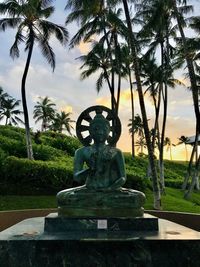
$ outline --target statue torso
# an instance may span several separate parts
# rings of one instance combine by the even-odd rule
[[[90,170],[86,179],[86,185],[88,188],[95,189],[101,189],[109,187],[115,180],[119,178],[118,170],[116,167],[115,162],[115,158],[118,152],[119,151],[115,148],[111,147],[107,145],[104,145],[97,147],[93,145],[92,146],[86,147],[84,149],[84,160],[89,168],[90,168]]]

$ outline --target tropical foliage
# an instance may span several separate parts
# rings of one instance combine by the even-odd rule
[[[58,25],[47,20],[54,12],[54,7],[50,5],[52,1],[40,0],[17,1],[13,0],[8,1],[6,0],[0,4],[0,14],[9,16],[0,19],[0,30],[5,31],[8,27],[12,28],[17,29],[14,42],[10,50],[10,54],[12,58],[19,57],[19,46],[21,43],[25,43],[25,49],[28,53],[24,71],[22,78],[21,87],[21,91],[25,126],[26,132],[26,136],[27,154],[29,159],[33,159],[32,143],[31,142],[29,121],[28,110],[26,100],[26,81],[31,59],[34,45],[37,41],[43,55],[54,70],[55,66],[55,56],[52,48],[49,43],[49,40],[52,35],[56,37],[61,44],[65,45],[68,38],[68,33],[66,29]]]
[[[34,106],[33,118],[37,120],[35,120],[36,123],[42,120],[41,131],[45,131],[48,129],[49,125],[50,122],[52,121],[56,111],[55,112],[55,108],[56,104],[51,101],[48,97],[42,98],[40,96],[40,102],[36,102],[38,103]]]

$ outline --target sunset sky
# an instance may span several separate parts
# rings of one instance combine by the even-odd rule
[[[77,120],[79,114],[88,107],[99,104],[110,107],[110,98],[108,89],[106,83],[98,95],[95,88],[96,75],[84,81],[80,81],[80,70],[81,62],[75,59],[83,54],[87,53],[89,48],[87,44],[81,43],[79,47],[69,50],[68,47],[63,48],[56,40],[52,40],[51,44],[56,55],[56,68],[54,74],[36,45],[34,48],[32,60],[27,81],[27,100],[29,109],[30,125],[35,130],[40,128],[40,124],[35,125],[32,115],[34,106],[39,96],[43,97],[48,96],[56,103],[58,110],[63,110],[72,112],[72,119]],[[174,144],[178,144],[178,139],[181,135],[190,136],[194,135],[194,115],[191,94],[187,88],[189,84],[188,80],[184,80],[184,71],[176,73],[175,78],[180,79],[187,85],[186,87],[179,86],[175,89],[169,89],[169,103],[166,135],[171,139]],[[17,99],[21,99],[20,90],[21,79],[26,59],[26,55],[23,51],[23,44],[20,48],[21,53],[19,58],[13,61],[9,55],[9,49],[13,43],[15,31],[9,30],[0,34],[1,41],[0,44],[0,84],[6,92]],[[124,81],[122,87],[122,91],[119,115],[123,128],[122,135],[117,146],[124,151],[131,151],[131,141],[127,126],[128,121],[131,116],[130,101],[130,97],[128,84]],[[56,23],[63,25],[67,14],[64,10],[65,4],[64,0],[55,1],[56,11],[52,19]],[[185,149],[183,144],[172,148],[172,155],[174,160],[185,160]],[[150,98],[146,95],[145,100],[150,126],[153,124],[154,111],[152,103]],[[69,24],[68,28],[71,38],[75,33],[78,26]],[[200,1],[189,1],[195,8],[195,14],[200,14],[200,9],[197,4]],[[137,92],[135,92],[135,97],[136,113],[140,113]],[[169,152],[166,152],[164,157],[169,158]],[[188,146],[189,151],[191,146]]]

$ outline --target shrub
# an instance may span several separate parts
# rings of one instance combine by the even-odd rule
[[[148,182],[148,180],[143,177],[145,176],[141,176],[130,171],[126,171],[127,176],[127,180],[125,186],[125,187],[130,188],[141,191],[144,191],[146,189]]]
[[[165,185],[166,187],[170,187],[174,188],[181,189],[183,182],[183,180],[178,179],[174,180],[176,179],[165,179]]]
[[[18,141],[5,136],[0,135],[0,148],[7,152],[9,154],[7,155],[12,155],[18,157],[26,157],[27,152],[26,151],[26,145],[25,140]]]
[[[37,191],[48,194],[54,192],[56,192],[64,188],[67,188],[72,186],[73,173],[72,169],[72,165],[69,160],[68,166],[60,162],[45,161],[39,161],[24,159],[20,159],[13,156],[9,156],[5,161],[2,170],[2,179],[7,186],[7,190],[11,188],[15,191],[10,193],[14,193],[21,194],[19,193],[33,194]]]
[[[17,128],[18,127],[8,126],[0,126],[0,135],[16,140],[22,141],[25,140],[25,133],[24,129]],[[18,130],[20,129],[20,131]]]
[[[33,148],[34,158],[36,160],[41,160],[46,161],[57,160],[57,158],[62,157],[65,155],[64,152],[50,146],[46,145],[39,145],[33,144]]]
[[[0,171],[2,167],[5,160],[8,155],[4,150],[0,148]]]
[[[41,134],[40,140],[41,140],[43,144],[48,145],[61,150],[65,152],[71,156],[74,156],[75,150],[81,147],[81,144],[77,138],[73,137],[58,133],[52,132],[46,132]]]

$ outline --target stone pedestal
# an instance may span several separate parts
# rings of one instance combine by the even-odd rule
[[[160,266],[165,267],[181,267],[186,266],[199,267],[200,259],[200,232],[195,231],[177,224],[159,218],[159,231],[140,231],[128,230],[114,231],[100,230],[81,231],[69,230],[64,233],[48,233],[44,231],[44,217],[27,219],[0,233],[0,267],[64,267],[68,266],[79,267],[127,267],[131,266],[138,267],[156,267]]]
[[[121,218],[91,217],[92,218],[85,217],[81,217],[77,218],[73,217],[63,217],[57,216],[57,213],[53,213],[46,217],[45,218],[45,223],[44,232],[48,234],[57,233],[65,234],[71,231],[75,231],[79,232],[80,231],[84,232],[89,231],[98,232],[102,230],[108,232],[117,232],[119,233],[125,231],[125,232],[140,231],[158,231],[158,218],[147,214],[143,217],[129,218]]]

